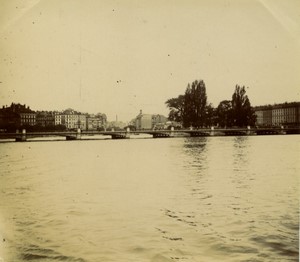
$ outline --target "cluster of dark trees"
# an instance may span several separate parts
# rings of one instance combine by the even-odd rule
[[[193,127],[198,128],[210,126],[231,127],[235,126],[238,127],[254,126],[256,119],[253,108],[252,108],[244,86],[236,85],[233,95],[231,100],[225,100],[220,102],[217,108],[214,108],[207,100],[206,87],[203,80],[195,80],[192,84],[188,84],[184,95],[180,95],[176,98],[172,98],[166,101],[166,104],[170,110],[169,115],[169,120],[182,123],[183,127]]]

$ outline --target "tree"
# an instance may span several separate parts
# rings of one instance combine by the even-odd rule
[[[220,102],[216,110],[217,117],[217,121],[220,126],[225,127],[232,126],[232,104],[230,100],[224,100]]]
[[[184,127],[191,127],[189,126],[197,127],[201,127],[207,124],[207,117],[211,112],[210,108],[207,108],[207,100],[206,89],[205,84],[203,80],[195,80],[192,84],[188,84],[184,95],[180,95],[176,98],[172,98],[166,101],[166,105],[170,108],[169,116],[169,120],[180,122],[182,123]]]
[[[195,80],[192,84],[188,84],[185,94],[184,99],[184,110],[183,125],[186,127],[190,126],[199,127],[204,126],[206,122],[206,114],[207,100],[206,89],[205,84],[203,80],[197,81],[199,80]]]
[[[246,93],[245,86],[241,87],[238,85],[236,85],[234,95],[233,93],[231,102],[232,106],[232,117],[233,125],[241,127],[243,126],[254,125],[256,118],[253,108],[251,106],[250,101]]]
[[[206,113],[205,111],[206,116],[206,120],[205,122],[206,126],[212,126],[216,124],[217,117],[216,114],[216,110],[211,103],[206,106]]]
[[[165,102],[167,106],[168,106],[170,110],[168,118],[172,121],[181,122],[183,121],[184,109],[184,96],[182,95],[180,95],[176,98],[172,98],[170,99]]]

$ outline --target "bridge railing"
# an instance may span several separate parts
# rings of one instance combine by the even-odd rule
[[[276,132],[279,134],[300,134],[300,127],[281,127],[264,127],[230,128],[220,128],[216,127],[206,128],[199,128],[177,129],[153,129],[129,130],[130,129],[122,130],[98,131],[87,130],[81,131],[80,129],[76,131],[57,131],[35,132],[26,132],[25,129],[20,132],[12,132],[8,133],[0,132],[0,139],[19,139],[20,141],[24,141],[30,137],[36,137],[57,136],[74,137],[78,139],[85,135],[112,135],[110,136],[116,135],[116,136],[120,135],[128,138],[132,134],[145,134],[156,135],[163,134],[171,136],[174,134],[185,133],[189,134],[202,133],[202,134],[206,133],[210,135],[217,135],[222,133],[236,135],[244,133],[247,134],[275,134]]]

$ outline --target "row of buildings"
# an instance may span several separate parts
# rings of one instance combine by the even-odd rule
[[[256,125],[259,126],[275,126],[284,125],[291,126],[300,125],[300,102],[293,102],[291,103],[287,103],[271,105],[259,106],[254,108],[257,119],[256,120]]]
[[[32,111],[29,106],[13,103],[9,106],[3,106],[0,110],[0,129],[11,129],[23,127],[39,127],[46,128],[61,127],[68,130],[76,129],[80,128],[82,130],[98,130],[108,128],[124,128],[127,124],[119,121],[107,122],[107,118],[106,115],[101,113],[94,115],[78,112],[72,109],[67,109],[61,112],[57,111]],[[155,128],[160,129],[166,128],[168,121],[167,117],[159,114],[143,114],[141,110],[138,116],[128,123],[136,129],[151,129]]]
[[[1,129],[25,127],[34,127],[32,126],[41,127],[63,127],[70,130],[79,128],[83,130],[97,130],[106,127],[107,120],[106,115],[101,113],[94,115],[83,113],[78,112],[72,109],[68,109],[62,112],[56,111],[35,111],[31,110],[29,106],[18,104],[13,103],[9,106],[3,106],[0,110],[0,127]]]
[[[143,114],[142,110],[140,110],[140,112],[132,121],[131,119],[130,125],[136,127],[134,128],[138,130],[143,129],[165,129],[169,123],[168,120],[168,118],[162,115],[158,114]]]
[[[79,128],[82,130],[100,130],[109,127],[116,127],[123,128],[126,124],[119,126],[118,121],[109,123],[108,124],[106,115],[100,113],[96,115],[78,112],[72,109],[68,109],[61,112],[59,111],[32,111],[29,106],[13,103],[9,106],[3,106],[0,110],[0,129],[4,130],[25,127],[38,127],[47,128],[51,127],[71,130]],[[290,103],[287,103],[253,107],[256,115],[256,126],[278,126],[282,125],[295,126],[300,126],[300,102],[294,102]],[[140,112],[129,124],[138,130],[143,129],[164,129],[171,125],[180,127],[180,123],[176,123],[168,121],[167,117],[159,114],[144,114],[141,109]]]

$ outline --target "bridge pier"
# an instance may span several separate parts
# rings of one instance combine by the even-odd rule
[[[66,136],[66,139],[67,141],[78,140],[76,136],[71,135],[67,135],[69,136]]]
[[[111,136],[112,139],[129,139],[130,137],[130,130],[131,129],[127,128],[126,132],[122,131],[115,131],[115,129],[113,128],[111,128],[111,131],[104,131],[106,132],[102,135],[107,135]]]
[[[172,125],[171,130],[170,134],[169,132],[169,137],[174,137],[175,132],[174,131],[174,127]]]
[[[23,142],[27,141],[26,133],[26,129],[23,129],[21,134],[19,135],[17,134],[15,141],[18,142]],[[19,133],[19,130],[17,130],[16,133]]]
[[[170,130],[171,131],[167,131],[166,129],[166,132],[162,131],[163,132],[157,131],[151,132],[147,133],[150,134],[154,137],[152,138],[165,138],[174,137],[175,133],[174,131],[174,127],[172,126]]]
[[[80,140],[81,138],[81,130],[79,127],[77,130],[76,136],[76,140]]]
[[[67,135],[66,138],[67,141],[76,140],[81,140],[81,131],[79,127],[77,130],[77,133],[74,135]]]
[[[279,134],[286,134],[286,131],[284,131],[284,126],[281,126],[281,132],[280,130]]]
[[[111,134],[113,140],[114,139],[129,139],[130,137],[130,130],[129,126],[126,130],[126,133],[121,133]],[[112,131],[114,131],[113,129]]]
[[[250,135],[251,133],[251,128],[252,127],[248,126],[247,127],[246,135]]]

